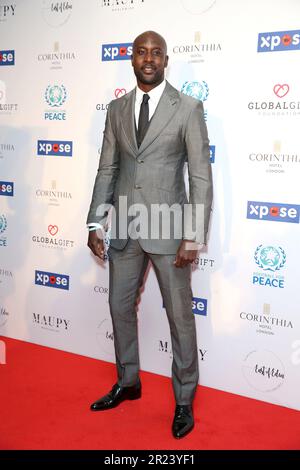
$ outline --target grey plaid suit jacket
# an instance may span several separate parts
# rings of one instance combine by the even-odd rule
[[[140,216],[139,207],[147,213],[146,218],[137,229],[141,231],[139,241],[145,252],[161,254],[175,254],[182,239],[194,240],[199,243],[206,243],[212,202],[212,179],[208,136],[201,102],[180,92],[166,82],[166,86],[140,147],[137,146],[134,114],[135,102],[135,90],[122,97],[111,102],[108,109],[106,120],[99,166],[95,182],[87,223],[97,222],[106,224],[109,204],[115,208],[115,215],[112,219],[112,234],[111,245],[117,249],[124,249],[128,239],[128,229],[133,219]],[[167,216],[162,212],[162,217],[152,217],[151,208],[163,205],[173,206],[174,210],[170,214],[169,234],[163,227]],[[184,176],[185,162],[188,168],[189,198],[186,193]],[[137,212],[130,214],[126,211],[125,200],[128,208],[133,204],[137,204]],[[182,233],[177,233],[174,226],[176,217],[182,228]],[[185,214],[182,210],[185,204],[187,209]]]

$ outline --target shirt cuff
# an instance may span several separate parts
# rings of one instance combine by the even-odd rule
[[[103,231],[101,232],[105,232],[104,226],[99,223],[89,223],[88,222],[87,227],[89,231],[94,231],[99,229]]]
[[[184,239],[183,239],[185,242],[185,248],[188,250],[198,250],[202,249],[205,245],[204,243],[199,243],[197,242]]]

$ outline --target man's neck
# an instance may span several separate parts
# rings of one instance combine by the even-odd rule
[[[137,85],[143,92],[147,93],[149,92],[161,84],[165,79],[163,78],[159,83],[153,84],[146,84],[142,83],[139,81],[137,81]]]

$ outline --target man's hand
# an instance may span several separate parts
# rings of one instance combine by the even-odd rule
[[[197,256],[198,250],[197,246],[194,242],[187,240],[182,240],[182,241],[177,251],[176,257],[174,263],[176,267],[184,267],[193,262],[194,262]],[[192,248],[195,246],[195,249]]]
[[[104,244],[103,239],[99,238],[96,230],[93,230],[89,232],[88,242],[87,244],[95,256],[96,256],[103,260],[104,258]]]

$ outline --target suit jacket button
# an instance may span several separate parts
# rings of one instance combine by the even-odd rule
[[[133,186],[136,188],[134,189],[141,189],[141,187],[142,186],[138,185]]]
[[[138,163],[144,163],[144,161],[142,160],[138,160]]]

